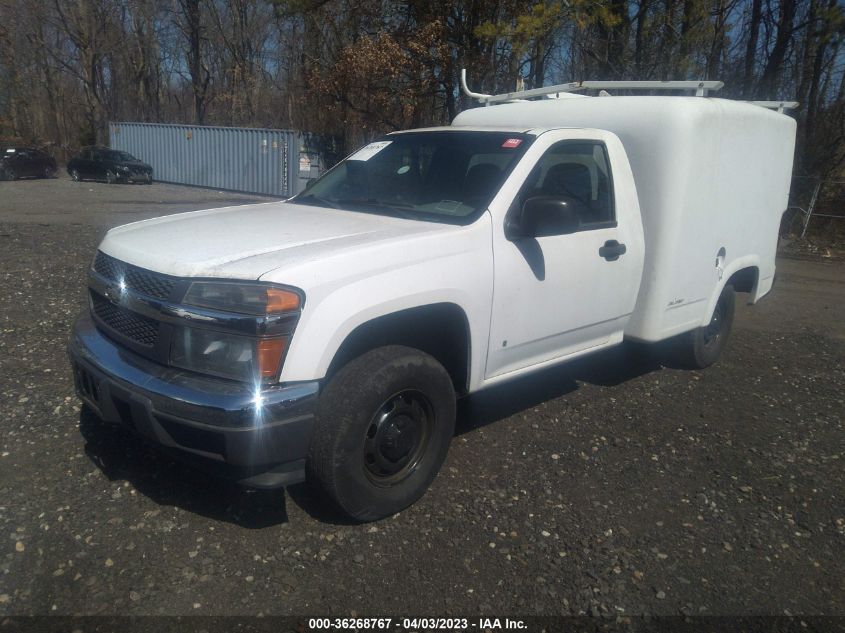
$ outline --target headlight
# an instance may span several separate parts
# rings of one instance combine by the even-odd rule
[[[261,339],[187,327],[181,327],[175,331],[171,346],[170,363],[181,368],[202,373],[254,383],[262,382],[273,378],[278,374],[287,343],[287,337],[266,338]]]
[[[260,315],[297,311],[301,306],[301,296],[295,291],[262,284],[229,282],[196,282],[191,284],[183,300],[184,304],[232,312]]]

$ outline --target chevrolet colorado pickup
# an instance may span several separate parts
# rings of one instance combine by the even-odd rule
[[[422,496],[444,462],[455,424],[456,398],[554,364],[631,340],[649,343],[671,339],[690,366],[703,368],[717,360],[731,329],[735,292],[746,292],[753,303],[772,288],[778,225],[787,203],[796,124],[788,116],[753,105],[707,97],[631,97],[547,99],[472,109],[458,116],[451,126],[393,133],[356,151],[293,199],[172,215],[110,229],[100,245],[88,275],[89,310],[77,321],[68,345],[78,393],[101,418],[128,427],[145,439],[253,487],[282,486],[310,479],[355,520],[372,520],[394,514]]]

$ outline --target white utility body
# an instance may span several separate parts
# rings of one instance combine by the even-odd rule
[[[571,133],[600,135],[599,129],[613,133],[621,142],[633,173],[645,239],[644,264],[637,301],[624,332],[628,337],[652,343],[707,323],[723,285],[738,269],[757,268],[757,281],[750,297],[753,303],[768,292],[773,282],[779,222],[788,204],[796,129],[794,118],[748,103],[701,97],[624,96],[620,97],[551,99],[535,102],[506,104],[469,110],[457,116],[452,126],[503,125],[594,128]]]
[[[720,82],[624,84],[586,82],[504,95],[469,94],[487,105],[460,113],[451,126],[394,133],[357,151],[292,200],[172,215],[109,230],[89,274],[91,309],[77,324],[70,346],[79,393],[104,418],[124,423],[164,446],[226,464],[245,485],[267,487],[300,481],[307,473],[349,514],[365,521],[395,512],[421,496],[442,463],[454,425],[454,397],[629,340],[650,343],[671,339],[686,364],[703,368],[716,360],[730,332],[735,291],[747,292],[754,303],[772,288],[779,223],[788,201],[796,123],[781,112],[791,104],[738,102],[706,97]],[[580,96],[573,89],[694,90],[699,96]]]

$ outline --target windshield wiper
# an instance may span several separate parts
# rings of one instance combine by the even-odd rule
[[[312,194],[306,194],[308,195],[298,196],[291,201],[294,202],[302,202],[311,203],[320,206],[338,209],[342,207],[337,202]]]

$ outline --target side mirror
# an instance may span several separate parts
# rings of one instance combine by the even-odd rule
[[[507,238],[511,240],[569,234],[578,231],[580,227],[579,203],[573,199],[553,197],[533,197],[526,200],[518,214],[514,214],[506,220],[505,229]]]

